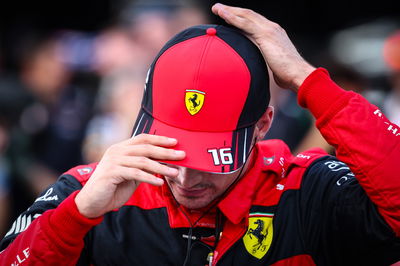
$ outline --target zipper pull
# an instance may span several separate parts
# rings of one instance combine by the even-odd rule
[[[207,257],[208,265],[211,266],[212,266],[212,264],[214,253],[212,252],[210,252]]]

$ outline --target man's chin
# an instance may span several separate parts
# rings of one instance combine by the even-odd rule
[[[176,199],[180,205],[181,205],[188,209],[194,209],[192,210],[204,208],[209,205],[211,201],[207,201],[203,199],[199,198],[191,197],[192,198],[186,197],[182,198],[176,198]]]

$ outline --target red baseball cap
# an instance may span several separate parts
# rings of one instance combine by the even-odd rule
[[[159,135],[176,138],[178,142],[175,148],[186,152],[186,158],[180,161],[163,161],[167,163],[214,173],[228,173],[238,170],[245,162],[250,150],[255,124],[267,109],[269,101],[269,80],[267,66],[259,49],[237,29],[218,25],[202,25],[189,28],[173,37],[162,49],[150,67],[146,81],[145,91],[141,109],[134,127],[133,135],[144,133]]]

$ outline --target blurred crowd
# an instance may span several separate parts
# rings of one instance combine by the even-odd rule
[[[130,137],[140,104],[147,72],[151,62],[165,42],[173,35],[191,25],[210,23],[209,15],[198,2],[187,1],[137,0],[123,7],[115,23],[95,33],[79,32],[66,29],[43,33],[37,31],[22,35],[14,49],[16,69],[10,70],[2,66],[0,53],[0,236],[1,238],[17,215],[29,206],[33,199],[62,173],[74,166],[99,160],[105,150],[112,144]],[[400,32],[391,28],[381,40],[381,56],[386,65],[383,71],[372,79],[353,65],[337,59],[329,52],[317,53],[311,62],[329,69],[333,79],[344,88],[362,93],[382,109],[393,122],[400,124]],[[267,138],[280,138],[285,140],[295,152],[318,145],[334,155],[334,148],[329,146],[319,134],[309,113],[296,105],[296,96],[288,91],[278,89],[272,82],[272,104],[275,108],[275,119]]]
[[[14,47],[15,69],[11,70],[0,67],[0,238],[4,235],[7,229],[18,214],[28,207],[36,196],[57,179],[59,175],[74,166],[99,160],[107,147],[114,143],[129,138],[139,109],[148,68],[159,50],[170,37],[189,26],[208,23],[208,18],[202,7],[191,1],[159,1],[154,0],[128,2],[117,15],[115,22],[96,33],[90,33],[64,29],[48,32],[32,31],[22,35]]]

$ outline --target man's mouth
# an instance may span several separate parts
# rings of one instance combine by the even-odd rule
[[[185,197],[198,197],[202,195],[208,188],[208,186],[204,186],[191,188],[185,188],[177,184],[175,184],[175,187],[178,193],[179,194]]]

